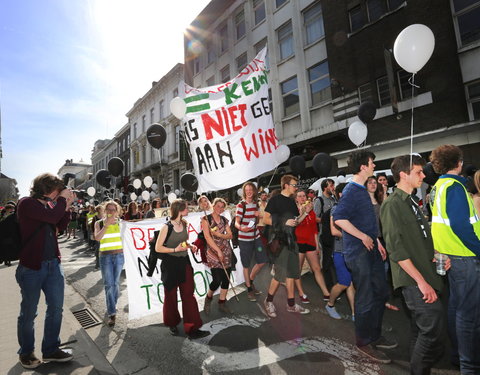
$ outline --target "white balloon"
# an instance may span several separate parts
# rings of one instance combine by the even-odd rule
[[[150,191],[150,198],[153,199],[157,197],[157,194],[156,193],[152,191],[151,193]]]
[[[412,73],[417,73],[429,60],[433,52],[435,44],[435,38],[433,33],[430,28],[422,24],[412,24],[400,32],[395,41],[394,46],[394,54],[396,62],[406,71]]]
[[[177,198],[177,195],[175,193],[171,192],[170,194],[169,192],[167,199],[168,197],[168,201],[171,205]]]
[[[254,181],[253,184],[256,185],[254,186],[258,188],[258,183]]]
[[[182,120],[186,113],[186,105],[185,101],[181,98],[179,97],[175,97],[170,103],[170,107],[171,113],[177,118]]]
[[[85,204],[85,207],[89,207],[90,205],[89,201],[88,203],[87,201]]]
[[[123,198],[124,195],[121,191],[119,194],[119,198]]]
[[[133,181],[133,185],[135,189],[137,189],[141,187],[141,181],[140,179],[136,179]]]
[[[275,158],[278,164],[280,164],[284,162],[289,159],[290,154],[290,150],[288,146],[284,145],[280,145],[277,149],[275,153]]]
[[[237,195],[240,197],[244,196],[243,195],[243,190],[244,189],[241,188],[237,189]]]
[[[180,196],[180,190],[179,189],[175,189],[174,193],[178,196],[179,194]]]
[[[146,176],[143,180],[143,182],[146,188],[148,188],[152,186],[153,182],[153,181],[152,177],[148,176]]]
[[[152,190],[157,191],[158,189],[158,185],[155,183],[154,182],[151,186]]]
[[[94,187],[89,187],[87,190],[87,194],[91,197],[93,197],[95,195],[96,191]]]
[[[342,175],[341,175],[337,177],[337,183],[345,183],[346,181],[346,177]]]
[[[94,199],[90,199],[89,203],[92,204],[94,204],[95,200],[94,202]]]
[[[268,194],[269,192],[269,188],[264,188],[266,189],[262,190]]]
[[[130,196],[131,200],[134,201],[137,199],[137,195],[135,193],[131,193]]]
[[[368,132],[367,126],[362,122],[360,121],[355,121],[349,126],[348,131],[348,135],[350,140],[357,146],[358,146],[363,143],[366,139]]]
[[[144,200],[147,201],[148,201],[150,197],[150,193],[147,191],[143,191],[141,195]]]

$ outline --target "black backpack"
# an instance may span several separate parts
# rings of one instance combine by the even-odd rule
[[[157,263],[158,259],[163,260],[169,255],[165,253],[160,253],[156,252],[155,247],[159,236],[160,230],[156,230],[152,239],[149,243],[149,249],[150,251],[148,261],[148,269],[147,276],[151,277],[155,270]],[[173,225],[170,220],[166,224],[168,228],[166,237],[164,243],[166,243],[171,234],[173,230]]]
[[[0,222],[0,262],[19,260],[21,251],[25,245],[37,235],[40,230],[46,223],[42,223],[28,239],[22,244],[20,229],[16,212],[14,212],[1,221]]]
[[[333,248],[334,246],[334,241],[335,239],[331,232],[330,222],[331,208],[330,208],[322,214],[321,219],[321,224],[320,222],[322,232],[320,237],[322,244],[322,246],[327,246],[325,247]]]
[[[238,233],[239,231],[236,226],[236,213],[232,220],[231,219],[230,227],[232,235],[231,244],[232,242],[232,248],[235,248],[239,246],[238,237]],[[246,207],[246,203],[243,199],[240,203],[242,204],[243,211],[242,216],[240,220],[240,224],[242,223],[244,215],[245,215]]]

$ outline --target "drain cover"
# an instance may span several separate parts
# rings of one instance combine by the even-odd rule
[[[85,329],[101,324],[101,322],[87,309],[81,309],[83,310],[74,311],[73,314],[83,328]]]

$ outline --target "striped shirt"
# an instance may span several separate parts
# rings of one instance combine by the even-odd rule
[[[237,206],[236,215],[241,220],[240,225],[243,226],[248,226],[249,222],[255,222],[256,218],[254,214],[258,209],[257,202],[251,203],[244,202],[246,209],[245,215],[243,212],[243,206],[241,201]],[[260,237],[260,233],[258,229],[254,228],[256,229],[249,232],[238,231],[238,239],[242,241],[252,241],[255,239]],[[241,219],[243,215],[243,220]]]

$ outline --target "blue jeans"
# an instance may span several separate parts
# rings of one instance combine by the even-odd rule
[[[109,316],[116,314],[116,306],[119,296],[120,275],[124,264],[124,253],[108,254],[104,254],[100,253],[100,267],[104,284],[106,298],[107,312]]]
[[[410,359],[411,374],[416,374],[420,375],[429,374],[432,367],[440,358],[444,351],[443,339],[444,325],[445,324],[444,311],[441,301],[438,299],[433,303],[426,303],[423,299],[423,295],[417,286],[402,287],[402,293],[405,299],[407,306],[411,313],[411,331],[412,329],[410,348]]]
[[[384,265],[379,252],[376,247],[369,252],[366,248],[352,260],[346,261],[347,266],[351,272],[353,284],[355,288],[355,324],[356,346],[365,346],[379,339],[381,335],[382,321],[386,302],[388,298],[388,289],[385,276]]]
[[[58,348],[60,344],[60,339],[59,335],[62,321],[62,317],[64,297],[64,273],[59,261],[56,257],[55,259],[42,262],[40,270],[33,270],[19,264],[16,273],[16,279],[20,287],[22,298],[17,325],[17,334],[20,347],[17,354],[28,354],[34,352],[35,346],[34,321],[37,315],[37,308],[41,290],[44,293],[47,307],[44,328],[44,332],[42,344],[42,350],[43,356],[47,356],[55,352]]]
[[[480,374],[480,260],[476,257],[461,257],[448,255],[451,260],[451,267],[448,273],[450,287],[449,310],[449,332],[452,337],[453,347],[457,342],[460,364],[460,369],[462,374]]]

